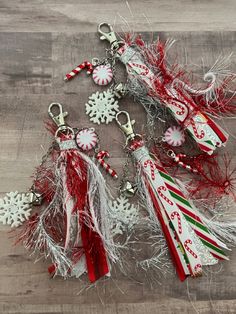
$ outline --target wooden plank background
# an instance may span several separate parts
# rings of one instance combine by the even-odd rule
[[[26,1],[8,0],[0,0],[0,131],[1,135],[0,148],[0,194],[13,190],[26,191],[31,183],[30,175],[48,146],[50,139],[43,126],[43,120],[47,118],[47,107],[52,102],[61,102],[70,115],[68,119],[72,125],[82,127],[91,125],[84,112],[84,104],[91,93],[98,89],[84,73],[68,84],[63,83],[63,75],[80,61],[104,55],[105,43],[101,43],[96,32],[98,23],[105,22],[115,23],[117,30],[129,30],[124,24],[125,20],[129,21],[130,27],[138,31],[153,31],[164,38],[177,38],[174,50],[181,64],[190,63],[189,69],[193,68],[201,74],[197,64],[201,65],[203,57],[206,68],[212,64],[220,54],[228,54],[235,50],[236,41],[235,0],[188,0],[157,0],[130,1],[128,6],[125,1],[94,0],[37,0]],[[110,313],[184,313],[236,313],[236,250],[230,253],[231,261],[223,264],[221,272],[181,283],[174,277],[161,281],[159,285],[151,289],[148,285],[141,285],[118,274],[115,282],[100,283],[97,289],[92,288],[80,293],[83,285],[80,281],[72,279],[65,281],[59,278],[50,280],[46,271],[46,263],[42,261],[34,264],[32,259],[22,247],[12,246],[7,227],[0,226],[0,313],[55,313],[103,314]],[[114,123],[107,126],[100,126],[97,130],[101,138],[101,146],[112,153],[111,163],[120,174],[124,160],[124,154],[122,150],[123,136]],[[128,110],[137,121],[137,131],[141,130],[145,120],[143,108],[126,97],[121,103],[121,108]],[[229,131],[235,135],[235,120],[221,121]],[[232,136],[226,149],[235,155],[235,141]],[[231,69],[235,71],[235,57],[232,57]],[[220,267],[215,267],[214,272],[218,271]]]

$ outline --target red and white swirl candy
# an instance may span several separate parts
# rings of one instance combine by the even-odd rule
[[[92,77],[95,83],[95,84],[100,85],[107,85],[112,81],[113,75],[112,70],[110,65],[98,65],[93,71]]]
[[[76,141],[77,145],[81,150],[85,151],[89,151],[97,146],[98,142],[98,136],[95,131],[94,128],[85,128],[81,130],[76,134]]]
[[[185,137],[183,129],[179,126],[171,126],[173,127],[169,127],[164,134],[164,136],[165,142],[166,142],[170,145],[175,147],[177,146],[181,146],[185,141]]]

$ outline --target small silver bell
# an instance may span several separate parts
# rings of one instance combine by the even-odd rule
[[[42,204],[43,199],[42,195],[32,190],[31,190],[29,194],[30,204],[32,204],[34,206],[38,206]]]
[[[125,195],[126,197],[130,197],[134,196],[136,192],[136,188],[134,186],[130,181],[126,181],[121,187],[120,190],[121,194]]]
[[[119,83],[115,85],[113,89],[113,93],[115,96],[116,97],[119,99],[121,99],[126,93],[127,92],[126,85],[123,84],[123,83]]]

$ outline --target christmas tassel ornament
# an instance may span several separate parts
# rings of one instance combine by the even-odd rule
[[[119,126],[126,136],[126,147],[130,152],[136,163],[139,178],[137,184],[139,191],[143,198],[145,207],[149,213],[151,219],[161,226],[164,235],[175,267],[180,280],[184,280],[187,276],[196,277],[202,275],[202,271],[203,265],[214,265],[220,260],[229,260],[224,251],[228,247],[214,234],[217,234],[216,228],[213,228],[214,232],[211,232],[211,228],[206,224],[207,219],[203,220],[202,216],[187,197],[186,197],[177,183],[167,172],[162,166],[159,160],[155,160],[145,146],[143,138],[139,135],[135,134],[133,130],[134,120],[131,121],[127,112],[122,111],[117,114],[116,119]],[[226,238],[231,242],[235,241],[235,224],[232,224],[230,228],[224,225],[225,231],[219,229],[218,234],[221,234],[223,239]],[[120,123],[121,115],[125,115],[128,123]],[[228,229],[234,232],[234,235],[229,235]]]
[[[127,90],[146,108],[149,117],[151,116],[155,117],[159,115],[161,110],[163,112],[169,111],[182,128],[186,129],[202,151],[211,155],[216,148],[226,144],[229,135],[209,117],[208,113],[213,114],[218,116],[226,113],[235,113],[236,109],[232,102],[234,96],[227,96],[227,86],[232,81],[235,76],[225,70],[225,64],[224,60],[219,60],[218,64],[216,63],[209,72],[205,74],[204,79],[207,83],[207,87],[201,90],[192,88],[188,83],[186,79],[187,75],[183,70],[179,70],[177,65],[167,66],[168,62],[166,52],[172,43],[168,41],[164,43],[159,40],[155,43],[150,44],[146,43],[138,36],[133,42],[128,35],[125,41],[118,41],[114,32],[110,24],[103,23],[98,26],[98,32],[102,35],[100,39],[109,41],[114,57],[118,58],[126,67],[128,78]],[[110,30],[107,32],[102,31],[104,25]]]
[[[36,179],[33,184],[44,197],[44,205],[40,212],[32,216],[21,232],[19,239],[29,249],[38,254],[52,259],[52,264],[48,270],[53,275],[57,274],[66,278],[70,276],[79,277],[86,272],[91,283],[104,276],[110,276],[111,263],[119,260],[116,246],[113,241],[112,233],[109,221],[110,203],[104,178],[98,168],[90,158],[82,152],[83,149],[79,150],[75,140],[76,137],[74,129],[65,124],[64,117],[68,114],[63,111],[61,104],[54,103],[49,106],[49,114],[58,127],[55,133],[55,142],[47,157],[37,170]],[[57,109],[59,114],[52,113]]]

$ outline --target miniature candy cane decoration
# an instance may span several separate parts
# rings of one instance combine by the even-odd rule
[[[66,75],[64,78],[65,81],[69,81],[70,80],[80,73],[83,69],[87,68],[87,74],[90,75],[93,71],[93,66],[90,62],[86,61],[84,61],[84,62],[80,64],[74,69],[69,73],[67,74]]]
[[[151,176],[152,180],[155,180],[155,168],[156,168],[154,164],[151,160],[148,160],[144,162],[144,166],[146,169],[149,164],[150,166],[151,172]]]
[[[211,72],[207,72],[204,76],[204,81],[211,81],[205,89],[195,89],[190,86],[181,80],[177,78],[173,80],[172,86],[173,88],[176,83],[178,84],[178,83],[184,87],[184,89],[185,89],[191,93],[196,95],[200,95],[205,94],[209,92],[214,88],[216,81],[216,77],[215,73]]]
[[[143,75],[147,75],[149,73],[149,69],[143,64],[132,63],[132,66],[140,69],[144,71],[139,73],[139,74],[145,76]]]
[[[187,110],[188,112],[188,107],[187,109],[186,105],[177,103],[175,100],[175,102],[173,101],[169,102],[174,106],[180,109],[180,111],[176,111],[176,114],[179,115],[184,115]]]
[[[174,220],[176,215],[178,222],[178,231],[181,235],[182,231],[182,227],[180,214],[176,211],[174,211],[171,215],[171,219]]]
[[[106,151],[100,151],[96,156],[96,158],[101,166],[105,169],[105,171],[111,175],[111,177],[112,177],[116,179],[118,178],[118,176],[115,170],[111,168],[109,164],[107,164],[104,160],[105,157],[110,157],[109,153]]]
[[[191,118],[190,123],[193,129],[193,131],[195,135],[198,139],[202,139],[205,135],[205,133],[202,129],[199,135],[198,132],[196,124],[194,120],[192,119]]]
[[[197,258],[198,257],[196,253],[191,249],[190,250],[189,243],[191,246],[192,242],[190,239],[188,239],[184,242],[184,246],[187,251],[195,258]]]
[[[180,160],[182,159],[180,158],[184,158],[187,156],[184,154],[173,154],[172,156],[174,160],[178,165],[187,170],[193,173],[198,173],[199,171],[191,166],[186,164]]]
[[[162,197],[168,204],[172,206],[173,204],[173,202],[164,195],[161,191],[165,191],[167,190],[165,186],[161,186],[157,188],[157,191],[160,197]]]

